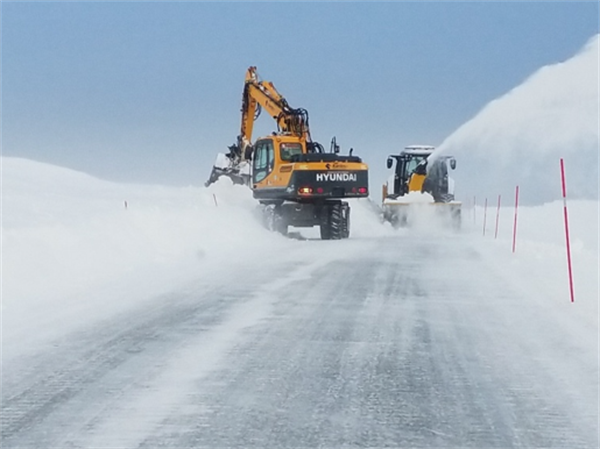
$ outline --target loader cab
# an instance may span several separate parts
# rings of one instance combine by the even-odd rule
[[[387,165],[388,169],[392,168],[395,162],[394,174],[388,183],[394,189],[389,193],[397,197],[407,194],[410,190],[409,186],[413,173],[423,178],[427,173],[427,158],[432,152],[408,152],[405,150],[399,155],[390,155],[387,160]],[[420,182],[419,189],[420,191]]]
[[[450,156],[442,156],[434,160],[430,165],[427,177],[423,186],[423,190],[431,194],[433,196],[435,203],[446,203],[454,200],[454,180],[449,176],[450,171],[456,169],[456,160]]]

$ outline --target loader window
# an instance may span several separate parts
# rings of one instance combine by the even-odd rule
[[[302,154],[302,147],[300,143],[280,143],[280,156],[283,161],[291,161],[293,156]]]
[[[426,159],[426,157],[424,156],[416,156],[414,157],[408,161],[407,166],[406,168],[409,175],[414,172],[418,165]]]
[[[263,180],[272,171],[274,163],[274,157],[273,142],[270,140],[263,140],[256,143],[255,148],[255,153],[253,161],[253,182],[257,183]]]

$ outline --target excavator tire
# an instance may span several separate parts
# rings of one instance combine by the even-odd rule
[[[321,238],[323,240],[338,240],[343,238],[343,225],[344,221],[342,211],[342,203],[331,203],[327,204],[320,224]]]
[[[287,236],[288,232],[288,225],[285,221],[283,217],[280,215],[276,215],[273,227],[273,230],[285,236]]]
[[[280,206],[271,204],[266,206],[263,211],[264,223],[266,228],[272,231],[277,232],[285,236],[288,232],[288,224],[285,219],[282,213]]]
[[[342,228],[341,237],[344,239],[349,237],[350,233],[350,208],[348,203],[344,202],[342,202],[342,218],[343,216],[342,224]]]
[[[322,240],[331,240],[330,212],[329,208],[325,208],[321,216],[320,227],[320,235]]]

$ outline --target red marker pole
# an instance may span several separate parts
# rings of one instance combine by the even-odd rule
[[[517,184],[516,188],[515,199],[515,207],[514,218],[513,231],[512,252],[514,253],[516,249],[516,241],[517,221],[518,205],[519,191],[519,187]]]
[[[485,236],[486,228],[487,210],[487,198],[485,198],[484,206],[484,210],[483,227],[483,236]]]
[[[564,162],[561,157],[560,162],[562,189],[563,202],[564,218],[565,232],[566,238],[566,245],[568,268],[569,285],[570,291],[570,296],[571,302],[574,302],[574,291],[571,260],[570,239],[568,221],[567,203],[566,196],[566,184],[564,166]]]
[[[501,195],[498,195],[497,210],[496,214],[495,229],[495,234],[494,238],[496,239],[498,235],[499,221],[499,216],[501,201]]]

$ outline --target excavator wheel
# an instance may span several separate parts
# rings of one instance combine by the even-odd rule
[[[325,206],[324,210],[322,212],[320,222],[320,235],[322,240],[330,240],[331,238],[330,215],[330,211],[329,207]]]
[[[288,229],[288,224],[285,220],[281,211],[281,207],[277,205],[271,204],[266,206],[263,211],[264,222],[267,229],[277,232],[283,235],[287,235]]]
[[[344,202],[342,202],[342,218],[343,216],[342,225],[342,236],[340,236],[344,239],[349,237],[350,233],[350,208],[348,203]]]
[[[284,218],[280,215],[276,215],[275,220],[273,227],[273,230],[285,236],[287,236],[288,232],[288,224],[285,222]]]
[[[320,224],[320,232],[322,240],[338,240],[343,238],[343,226],[344,220],[342,210],[342,203],[331,203],[326,205]]]

